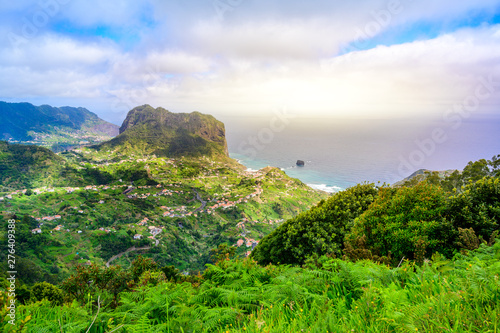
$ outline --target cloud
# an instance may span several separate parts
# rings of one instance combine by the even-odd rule
[[[439,114],[445,106],[463,99],[474,87],[479,77],[492,74],[500,77],[498,44],[500,34],[498,26],[481,25],[481,21],[499,10],[499,0],[460,1],[360,0],[354,4],[344,1],[321,0],[310,2],[299,0],[281,1],[245,0],[229,2],[231,7],[216,8],[213,1],[140,1],[114,0],[108,1],[58,0],[22,1],[0,3],[0,98],[45,98],[57,105],[58,97],[80,101],[84,98],[98,99],[99,112],[122,113],[139,104],[149,103],[179,111],[197,110],[218,114],[245,113],[266,113],[277,105],[285,104],[299,112],[324,115],[348,116],[410,114]],[[396,41],[394,45],[373,47],[372,38],[387,32],[395,34],[423,22],[431,26],[439,37],[431,39]],[[60,5],[29,39],[23,34],[24,24],[33,23],[33,17],[54,1]],[[346,46],[360,39],[360,33],[366,35],[368,49],[343,55]],[[447,33],[443,26],[468,21],[473,27]],[[13,32],[22,38],[16,46],[8,41]],[[487,103],[499,105],[494,98]]]
[[[339,29],[338,23],[315,19],[313,20],[291,20],[284,22],[269,21],[247,22],[235,25],[228,29],[224,25],[210,22],[200,23],[191,30],[192,42],[199,48],[210,55],[222,55],[229,58],[231,57],[268,60],[284,60],[296,58],[303,59],[312,59],[337,52],[339,42],[348,40],[342,34]]]
[[[25,44],[23,48],[6,48],[0,49],[0,75],[5,81],[0,84],[0,96],[15,97],[49,96],[55,98],[59,96],[74,97],[99,97],[99,87],[109,81],[106,77],[107,65],[110,60],[120,56],[115,47],[107,41],[100,43],[84,43],[60,36],[46,35]]]
[[[148,97],[160,104],[169,103],[185,109],[187,103],[223,113],[229,113],[236,110],[246,113],[267,111],[274,106],[285,104],[299,112],[336,116],[412,116],[416,115],[441,116],[447,107],[460,102],[474,91],[480,79],[493,75],[500,78],[500,51],[497,47],[500,25],[491,28],[467,29],[426,41],[420,41],[387,47],[380,47],[339,57],[326,58],[318,62],[290,60],[283,60],[279,65],[269,66],[260,62],[249,61],[245,58],[239,61],[234,60],[226,63],[217,76],[207,76],[200,80],[185,79],[177,86],[174,95],[153,94]],[[498,98],[492,98],[487,103],[498,104]]]
[[[71,39],[54,35],[46,35],[36,39],[29,43],[28,42],[21,48],[8,48],[0,49],[0,62],[4,64],[8,64],[12,66],[20,66],[28,67],[34,70],[41,71],[56,69],[83,67],[87,68],[104,63],[109,59],[118,56],[116,48],[110,43],[106,41],[88,43],[84,43]]]
[[[158,72],[168,74],[185,74],[206,72],[210,70],[212,61],[206,58],[180,51],[172,51],[168,50],[164,52],[154,52],[148,55],[144,62],[144,65]]]

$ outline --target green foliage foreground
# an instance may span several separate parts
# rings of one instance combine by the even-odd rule
[[[419,264],[437,252],[451,259],[454,254],[463,250],[472,250],[478,248],[480,243],[493,241],[500,231],[500,178],[487,176],[474,182],[471,181],[459,191],[446,192],[442,187],[423,181],[411,187],[376,187],[372,184],[359,184],[344,191],[335,194],[311,209],[284,223],[262,240],[252,253],[252,257],[261,264],[285,264],[302,265],[310,259],[323,255],[346,257],[352,260],[367,259],[391,264],[396,267],[402,259],[416,260]]]
[[[1,327],[4,332],[199,332],[496,332],[499,323],[500,287],[500,242],[492,246],[481,245],[479,249],[464,255],[458,254],[450,261],[437,254],[421,266],[409,261],[403,262],[401,266],[394,268],[368,261],[351,262],[323,257],[309,267],[273,266],[260,267],[252,260],[219,261],[216,265],[209,265],[199,283],[157,281],[120,294],[120,302],[117,308],[101,306],[94,294],[88,294],[84,302],[75,301],[59,306],[46,300],[19,306],[17,310],[16,327],[7,323],[6,309],[3,305]]]

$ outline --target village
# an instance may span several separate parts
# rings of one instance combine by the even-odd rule
[[[128,199],[146,199],[150,197],[170,197],[187,193],[180,189],[180,184],[171,184],[164,186],[160,184],[155,186],[134,186],[123,184],[118,185],[89,185],[84,187],[40,188],[31,190],[36,196],[44,193],[69,194],[81,191],[94,191],[98,193],[102,191],[120,189]],[[160,215],[166,218],[183,218],[192,217],[196,218],[204,214],[210,215],[215,214],[217,209],[224,210],[246,203],[262,194],[263,190],[261,186],[255,186],[254,192],[244,196],[235,195],[235,199],[231,200],[225,197],[231,193],[220,194],[216,193],[213,198],[207,198],[207,201],[203,200],[195,190],[196,199],[201,202],[201,206],[193,209],[185,205],[171,207],[163,205],[159,208],[164,212]],[[38,226],[31,230],[32,234],[39,234],[45,231],[50,233],[59,232],[82,234],[87,226],[82,230],[78,229],[72,230],[63,223],[65,217],[77,214],[85,214],[86,212],[78,207],[70,207],[64,214],[60,214],[44,216],[30,216],[38,222]],[[145,232],[135,233],[131,236],[134,240],[140,240],[146,237],[158,245],[157,236],[163,232],[165,227],[159,225],[157,220],[146,217],[131,226],[139,230],[141,226]],[[280,223],[284,220],[251,221],[246,217],[235,225],[240,230],[239,239],[232,245],[236,247],[246,246],[250,250],[244,253],[247,257],[259,241],[247,236],[246,224],[266,223],[270,225]],[[27,193],[27,189],[13,191],[0,199],[1,202]],[[115,226],[109,227],[99,227],[97,230],[107,233],[116,232]],[[56,227],[46,228],[47,222],[60,222]],[[97,204],[105,205],[107,201],[100,199]],[[178,222],[177,227],[183,229],[183,224]],[[211,233],[203,236],[210,237]]]
[[[106,172],[115,176],[109,183],[73,186],[45,186],[0,192],[0,211],[17,211],[34,219],[30,228],[32,237],[49,237],[63,246],[66,257],[61,257],[60,261],[86,264],[104,259],[109,264],[112,257],[115,264],[124,264],[129,255],[118,256],[127,253],[137,256],[137,251],[152,252],[185,268],[197,268],[212,249],[223,243],[236,248],[237,256],[248,256],[263,237],[277,228],[286,219],[296,215],[300,208],[318,201],[322,194],[289,177],[277,168],[267,167],[257,171],[243,168],[225,161],[221,162],[202,157],[195,161],[185,158],[174,159],[130,154],[126,157],[120,156],[114,160],[109,158],[109,151],[90,154],[85,147],[64,153],[74,167]],[[140,173],[141,178],[132,179],[125,169]],[[86,254],[85,258],[71,259],[77,252]],[[190,252],[193,257],[187,261],[177,259],[186,257]],[[112,241],[107,247],[102,242]],[[275,209],[277,201],[281,208]]]
[[[66,129],[55,127],[53,127],[53,133],[30,131],[27,134],[32,138],[29,140],[17,140],[13,138],[7,138],[8,142],[13,144],[15,143],[22,144],[37,145],[49,148],[55,143],[74,146],[81,146],[103,142],[108,140],[112,137],[105,135],[99,134],[83,130]]]

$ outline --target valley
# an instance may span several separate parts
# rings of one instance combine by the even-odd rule
[[[26,258],[50,281],[60,281],[67,277],[73,268],[80,264],[119,265],[126,267],[139,255],[149,257],[162,266],[172,265],[189,275],[204,270],[205,264],[210,262],[211,250],[224,243],[234,247],[236,256],[246,257],[261,239],[273,231],[285,220],[293,217],[327,197],[327,193],[312,189],[296,179],[290,178],[280,169],[269,167],[254,172],[247,171],[245,167],[225,155],[225,138],[218,146],[210,142],[205,145],[213,148],[214,155],[186,156],[159,156],[150,150],[165,137],[165,127],[160,127],[158,137],[154,142],[144,143],[140,133],[125,131],[128,139],[116,145],[106,143],[96,146],[83,147],[54,154],[40,147],[34,152],[32,146],[6,144],[3,157],[10,156],[7,167],[16,169],[24,178],[24,182],[10,182],[12,173],[5,172],[0,193],[0,210],[6,219],[13,215],[26,223]],[[25,160],[25,156],[42,156],[35,160]],[[32,169],[31,175],[22,170]]]

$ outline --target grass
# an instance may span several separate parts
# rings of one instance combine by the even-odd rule
[[[101,309],[96,321],[104,333],[122,325],[116,332],[367,332],[497,332],[500,321],[500,263],[500,243],[490,247],[484,246],[466,255],[457,254],[452,261],[436,255],[420,267],[408,261],[396,269],[368,261],[348,262],[337,259],[326,260],[318,267],[313,265],[307,268],[287,266],[272,266],[262,267],[249,260],[224,261],[208,267],[199,283],[184,283],[162,282],[122,293],[120,305],[115,309]],[[64,316],[76,311],[76,305],[69,303],[60,307],[49,306],[46,301],[19,307],[19,322],[31,316],[26,327],[31,327],[28,332],[60,317],[63,326],[69,322]],[[81,332],[81,327],[89,325],[96,314],[94,294],[94,303],[81,304],[86,311],[79,311],[72,323],[75,327],[64,332]]]

